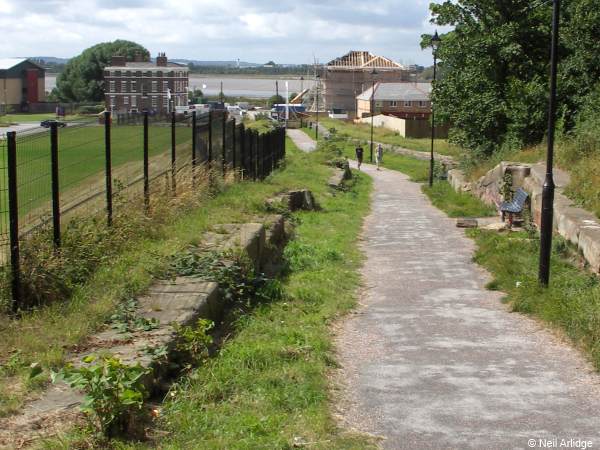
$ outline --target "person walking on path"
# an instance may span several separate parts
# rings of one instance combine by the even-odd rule
[[[376,162],[377,170],[380,170],[380,164],[382,163],[383,155],[383,148],[381,143],[379,143],[376,150]]]
[[[363,159],[364,152],[363,148],[359,146],[360,147],[356,147],[355,152],[357,161],[357,165],[359,172],[361,169],[361,167]]]

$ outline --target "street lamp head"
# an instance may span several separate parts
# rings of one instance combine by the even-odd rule
[[[431,44],[430,44],[434,52],[438,49],[441,42],[441,40],[438,34],[437,29],[431,39]]]

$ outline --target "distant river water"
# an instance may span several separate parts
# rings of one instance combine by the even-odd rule
[[[296,76],[292,78],[278,77],[280,78],[247,78],[228,76],[222,76],[191,74],[189,84],[191,89],[201,89],[205,95],[211,96],[218,95],[220,91],[220,83],[223,82],[223,90],[225,95],[229,96],[259,98],[268,98],[275,94],[276,88],[276,81],[279,81],[279,91],[282,96],[285,92],[285,81],[289,81],[289,93],[299,92],[303,89],[310,88],[314,85],[314,80],[301,80]],[[56,76],[53,74],[46,74],[46,91],[51,91],[56,85]],[[202,87],[206,84],[206,88]]]

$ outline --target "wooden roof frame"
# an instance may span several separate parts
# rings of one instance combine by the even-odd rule
[[[351,51],[343,56],[335,59],[331,61],[326,65],[329,70],[329,68],[342,69],[365,69],[369,68],[388,69],[405,69],[402,65],[382,56],[378,56],[366,51]]]

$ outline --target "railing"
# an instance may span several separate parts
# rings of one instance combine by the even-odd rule
[[[112,226],[113,200],[118,186],[119,194],[128,189],[137,189],[144,197],[144,207],[149,209],[152,183],[159,178],[166,178],[174,195],[183,169],[192,168],[184,173],[192,178],[192,187],[199,173],[208,173],[195,168],[205,166],[225,176],[230,172],[235,173],[238,179],[260,180],[268,176],[285,156],[285,133],[283,129],[275,129],[262,135],[228,118],[227,112],[215,111],[205,114],[155,116],[147,113],[104,115],[103,120],[70,122],[64,127],[53,121],[48,128],[34,128],[21,133],[9,132],[0,141],[0,263],[11,266],[12,298],[13,308],[18,309],[21,302],[19,242],[41,226],[51,226],[55,248],[61,246],[61,223],[67,216],[105,210],[107,226]]]

